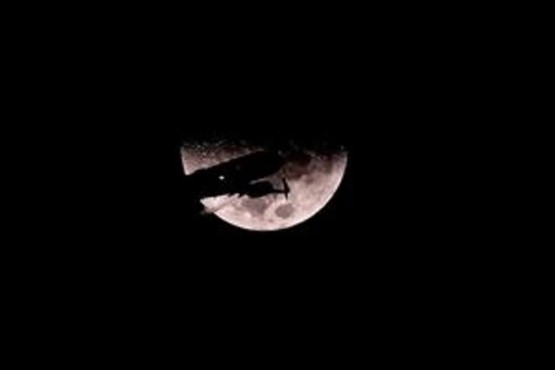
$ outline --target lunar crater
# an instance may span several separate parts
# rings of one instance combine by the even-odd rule
[[[276,208],[275,213],[277,216],[283,219],[289,218],[294,212],[295,210],[293,205],[289,204],[285,204]]]

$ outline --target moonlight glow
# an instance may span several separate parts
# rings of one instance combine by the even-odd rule
[[[259,198],[240,197],[227,195],[203,199],[202,202],[208,212],[212,212],[223,220],[231,224],[245,229],[263,231],[277,230],[291,227],[307,220],[316,214],[330,201],[340,184],[344,174],[347,162],[347,155],[345,151],[324,152],[311,149],[304,149],[286,157],[287,163],[276,173],[263,179],[272,182],[275,188],[281,188],[282,178],[286,179],[290,188],[290,193],[288,199],[282,194],[272,194]],[[182,161],[185,173],[189,175],[202,168],[207,168],[226,161],[243,156],[262,149],[258,147],[217,142],[191,145],[185,145],[182,149]],[[224,180],[222,175],[219,180]]]

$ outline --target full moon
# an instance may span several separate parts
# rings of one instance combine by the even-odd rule
[[[287,197],[283,194],[274,193],[258,198],[251,198],[247,196],[225,195],[201,199],[207,213],[212,213],[227,223],[247,230],[264,231],[271,231],[289,228],[308,220],[326,206],[338,189],[345,173],[348,155],[345,149],[341,147],[304,146],[292,144],[293,148],[279,152],[287,161],[278,172],[256,181],[270,181],[275,189],[282,189],[282,179],[286,180],[290,190]],[[216,141],[192,142],[183,144],[181,151],[182,164],[186,176],[198,170],[206,168],[265,149],[264,147],[245,142],[229,142]]]

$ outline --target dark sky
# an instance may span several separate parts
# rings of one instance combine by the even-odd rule
[[[378,25],[365,19],[359,23],[373,29],[323,35],[314,27],[306,38],[292,37],[277,44],[263,36],[257,41],[217,31],[209,41],[206,27],[183,32],[184,20],[174,23],[178,31],[163,31],[157,36],[152,26],[142,36],[129,26],[119,33],[107,31],[105,36],[97,35],[98,25],[85,26],[92,35],[86,37],[63,26],[61,36],[48,36],[44,27],[31,36],[43,47],[20,43],[32,55],[24,55],[23,73],[13,73],[25,94],[32,95],[21,108],[15,124],[39,139],[40,145],[26,143],[23,171],[32,176],[27,185],[33,208],[22,216],[27,227],[15,239],[30,235],[37,239],[19,248],[25,269],[12,276],[32,275],[32,286],[43,284],[46,297],[30,304],[33,309],[54,303],[51,292],[57,288],[69,303],[62,312],[97,301],[104,303],[91,317],[102,311],[112,314],[117,302],[132,301],[113,316],[119,321],[140,308],[155,308],[132,322],[135,331],[144,317],[164,320],[168,311],[188,322],[197,322],[197,313],[209,312],[214,319],[236,307],[248,312],[259,312],[261,307],[275,307],[280,295],[296,315],[300,302],[318,296],[313,312],[321,307],[342,307],[339,322],[358,309],[361,319],[377,322],[388,316],[385,326],[407,316],[420,304],[433,315],[451,303],[444,296],[453,291],[453,305],[458,305],[457,281],[469,281],[486,259],[483,244],[495,244],[495,234],[486,240],[478,234],[495,220],[487,207],[489,199],[473,197],[483,190],[483,175],[493,166],[483,166],[479,174],[466,158],[478,155],[468,139],[483,138],[483,121],[495,120],[496,112],[485,118],[474,105],[487,105],[495,92],[483,90],[482,74],[473,72],[482,68],[483,55],[459,62],[466,53],[448,36],[434,43],[432,35],[443,35],[443,28],[432,28],[429,35],[417,35],[414,28],[388,22]],[[277,138],[285,132],[307,140],[331,139],[346,143],[350,156],[344,181],[329,205],[313,219],[291,229],[273,233],[251,233],[198,214],[183,185],[178,146],[184,136],[204,131]],[[248,29],[246,35],[258,34],[257,29]],[[371,313],[378,306],[382,315]],[[358,327],[359,317],[350,326]]]
[[[393,269],[398,271],[424,261],[435,249],[430,246],[445,244],[458,238],[466,220],[456,212],[465,195],[460,192],[462,176],[453,176],[457,163],[444,151],[455,143],[453,131],[431,124],[439,114],[436,101],[406,97],[413,84],[402,79],[392,80],[391,74],[376,73],[371,83],[362,74],[339,81],[311,85],[304,78],[297,85],[292,77],[279,83],[270,74],[265,88],[243,82],[235,84],[217,77],[208,80],[197,76],[194,84],[146,81],[127,85],[124,76],[115,83],[100,83],[86,99],[75,94],[73,100],[64,100],[64,118],[72,122],[79,118],[79,125],[67,125],[59,137],[69,137],[58,158],[48,158],[49,162],[60,165],[63,176],[71,176],[61,191],[70,198],[67,223],[63,225],[94,245],[82,251],[83,261],[112,261],[123,268],[160,274],[183,271],[183,264],[206,265],[215,257],[228,271],[236,266],[286,266],[297,261],[306,266],[318,265],[339,272],[364,271],[367,263],[381,266],[404,265]],[[209,217],[200,217],[183,187],[178,145],[185,136],[203,132],[225,132],[231,136],[274,137],[291,134],[306,140],[334,140],[345,143],[349,151],[349,163],[343,183],[329,205],[314,218],[292,229],[274,233],[254,233],[241,230]],[[52,168],[41,178],[53,179]]]
[[[458,152],[460,132],[464,132],[464,106],[444,89],[457,75],[438,71],[436,66],[410,58],[416,50],[404,49],[394,52],[394,45],[384,42],[367,48],[355,42],[334,53],[325,42],[320,51],[300,48],[289,58],[274,59],[275,53],[259,53],[255,60],[242,50],[210,56],[193,52],[145,54],[145,45],[139,44],[136,51],[116,49],[108,55],[113,63],[72,63],[65,85],[61,80],[43,82],[43,86],[60,86],[57,91],[44,91],[56,101],[36,109],[54,122],[68,122],[59,132],[65,146],[55,146],[59,156],[46,159],[59,166],[61,175],[68,177],[61,190],[69,199],[67,228],[94,244],[81,253],[94,261],[117,261],[116,266],[160,274],[183,271],[183,265],[209,264],[213,257],[232,270],[238,263],[252,266],[287,265],[296,261],[308,267],[318,259],[327,269],[341,272],[364,271],[364,264],[417,266],[436,250],[430,246],[456,242],[469,220],[458,211],[465,199],[465,177],[459,173]],[[234,228],[218,220],[199,217],[182,186],[179,145],[183,137],[204,132],[224,132],[228,135],[277,138],[292,134],[304,140],[333,140],[346,143],[350,156],[344,181],[330,204],[313,219],[292,229],[274,233],[253,233]],[[52,166],[40,179],[56,179]],[[51,135],[56,125],[48,125],[48,131]]]

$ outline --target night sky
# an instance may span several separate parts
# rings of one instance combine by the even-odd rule
[[[358,24],[346,19],[346,27],[322,17],[331,30],[326,34],[311,26],[303,38],[295,31],[287,40],[282,33],[290,25],[279,24],[270,38],[250,27],[237,37],[228,29],[217,30],[207,23],[197,28],[176,11],[177,21],[169,23],[161,16],[159,28],[146,17],[118,16],[119,33],[94,19],[82,34],[74,26],[60,26],[59,35],[47,35],[52,23],[31,33],[32,42],[17,42],[25,53],[11,53],[23,71],[7,70],[25,96],[12,124],[25,131],[21,170],[30,178],[16,204],[23,200],[32,205],[19,216],[26,222],[15,238],[22,262],[10,279],[31,281],[19,294],[34,298],[26,321],[48,306],[63,316],[74,311],[79,322],[102,322],[101,312],[117,323],[101,333],[106,338],[125,319],[135,332],[142,331],[145,318],[180,335],[188,330],[173,330],[177,321],[199,324],[206,335],[205,324],[219,321],[242,324],[235,312],[269,314],[258,323],[278,323],[285,311],[305,322],[311,319],[319,330],[326,331],[330,316],[340,325],[358,329],[361,322],[371,322],[370,328],[351,337],[356,339],[380,322],[392,336],[391,323],[410,322],[427,325],[420,312],[433,317],[461,304],[481,287],[480,270],[485,275],[499,264],[498,236],[494,228],[497,188],[487,184],[488,176],[503,159],[504,152],[495,153],[495,160],[483,163],[480,148],[501,140],[497,134],[488,136],[484,126],[500,119],[495,109],[486,116],[478,110],[498,95],[484,82],[504,61],[484,67],[484,53],[469,52],[440,27],[430,27],[426,34],[415,31],[428,24],[409,10],[410,26],[398,17],[398,5],[387,20],[379,13],[361,12]],[[322,211],[302,224],[282,231],[261,233],[239,229],[211,216],[199,215],[198,201],[185,183],[179,150],[185,138],[212,134],[278,143],[289,136],[308,143],[333,142],[344,144],[350,156],[344,178],[334,197]],[[483,297],[497,290],[501,275],[482,289]],[[141,27],[127,27],[123,19],[134,19]],[[485,42],[483,50],[490,50],[498,36]],[[482,302],[466,311],[482,312]],[[43,321],[59,322],[44,313]],[[467,23],[456,27],[466,35]],[[426,327],[412,333],[417,336],[428,331]],[[458,322],[466,313],[448,318]],[[80,16],[68,17],[82,24]],[[450,15],[439,17],[449,24]],[[93,311],[80,314],[83,307]]]

